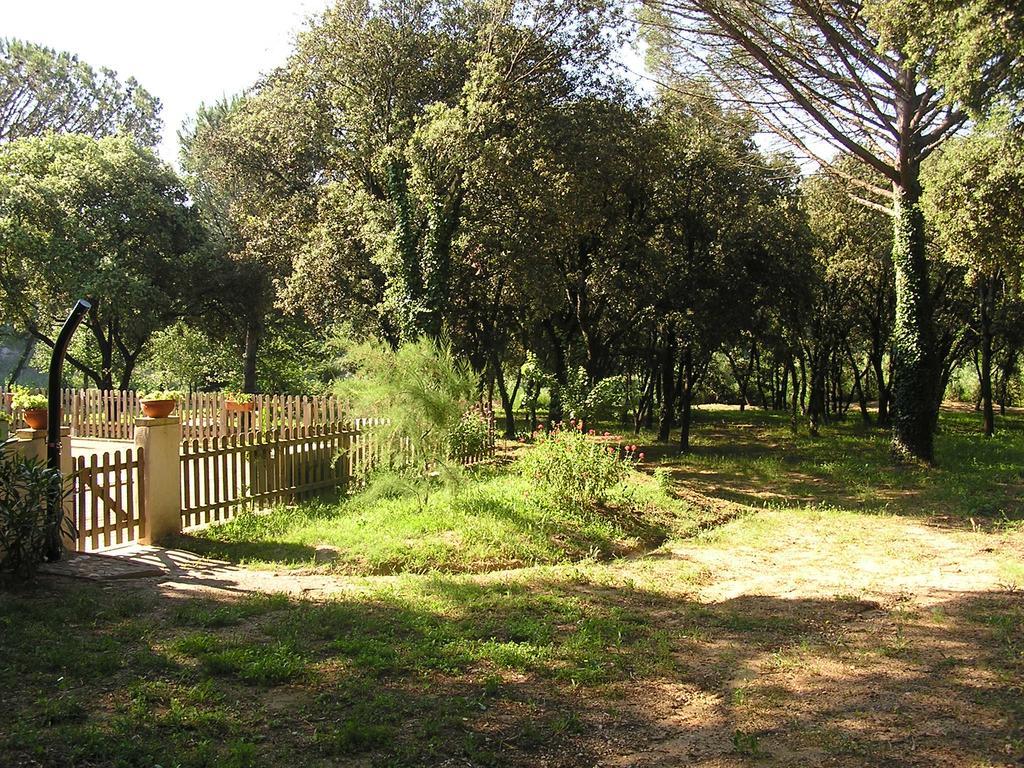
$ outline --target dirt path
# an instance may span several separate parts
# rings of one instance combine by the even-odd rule
[[[952,594],[986,592],[1007,587],[1003,566],[1009,557],[1024,558],[1021,536],[975,533],[951,529],[912,519],[844,516],[848,519],[822,527],[804,519],[786,523],[787,512],[763,512],[763,525],[770,525],[775,533],[767,540],[759,539],[753,544],[743,544],[741,536],[731,538],[726,530],[722,543],[700,544],[677,544],[671,547],[672,556],[690,560],[708,570],[708,585],[701,590],[701,599],[714,603],[747,595],[777,596],[789,599],[852,596],[883,602],[911,600],[922,607],[948,598]]]

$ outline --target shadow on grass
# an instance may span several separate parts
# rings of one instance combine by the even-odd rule
[[[612,758],[618,763],[673,766],[697,761],[736,766],[755,756],[777,765],[934,765],[1001,764],[1024,757],[1021,675],[1024,670],[1024,607],[1020,593],[995,593],[950,597],[923,611],[888,610],[854,599],[790,599],[748,595],[712,605],[642,589],[551,579],[481,583],[464,579],[435,577],[406,580],[324,603],[272,598],[229,600],[164,595],[154,587],[123,592],[86,584],[0,595],[0,624],[4,628],[0,702],[11,716],[0,722],[0,751],[7,764],[126,765],[332,765],[341,763],[404,765],[581,766]]]
[[[273,562],[285,565],[314,565],[316,558],[316,549],[305,545],[272,541],[228,541],[206,538],[201,536],[182,534],[170,538],[164,543],[168,548],[185,550],[202,556],[234,563],[259,562]]]
[[[942,415],[936,441],[936,467],[895,466],[889,453],[889,431],[867,427],[854,419],[824,427],[820,438],[790,435],[787,414],[758,412],[716,412],[705,414],[695,428],[692,453],[680,456],[667,446],[652,446],[648,455],[661,456],[677,481],[705,494],[753,507],[818,505],[853,510],[947,519],[959,527],[969,518],[1022,519],[1024,510],[1024,418],[1017,413],[1003,418],[996,438],[985,439],[972,414],[946,410]]]

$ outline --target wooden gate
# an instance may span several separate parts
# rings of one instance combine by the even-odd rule
[[[75,457],[73,461],[70,504],[77,531],[77,550],[82,551],[93,551],[139,540],[145,533],[146,523],[143,480],[144,450],[139,449],[114,452],[112,456],[108,454]]]

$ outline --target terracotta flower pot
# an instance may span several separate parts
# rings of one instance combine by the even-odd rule
[[[166,418],[173,412],[177,404],[176,400],[170,399],[164,400],[145,400],[141,401],[141,405],[144,416],[152,418]]]
[[[224,404],[227,411],[232,412],[247,413],[252,411],[254,406],[254,402],[237,402],[229,400]]]
[[[47,428],[48,422],[48,410],[44,408],[39,409],[27,409],[22,412],[22,417],[28,427],[34,430],[42,430]]]

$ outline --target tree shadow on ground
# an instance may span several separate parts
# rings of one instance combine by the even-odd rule
[[[254,540],[228,541],[184,534],[180,534],[167,539],[164,543],[170,548],[183,550],[200,555],[234,563],[259,562],[273,562],[288,565],[311,565],[315,563],[317,552],[315,548],[306,545],[276,541]]]
[[[750,764],[867,766],[1010,765],[1023,758],[1024,597],[1012,592],[948,595],[921,609],[900,602],[888,607],[851,598],[793,599],[748,594],[715,604],[635,587],[596,584],[584,579],[461,578],[435,576],[385,581],[318,602],[279,598],[194,597],[148,582],[128,588],[62,583],[0,597],[0,625],[4,626],[0,705],[13,716],[0,723],[0,752],[6,765],[238,765],[741,766]]]
[[[995,520],[1024,518],[1024,474],[1019,470],[1024,460],[1024,419],[1017,414],[1006,417],[997,439],[986,440],[965,414],[944,411],[936,441],[937,463],[935,467],[901,466],[892,462],[887,431],[852,422],[825,427],[822,438],[788,435],[785,415],[768,413],[715,413],[696,428],[692,452],[680,457],[673,447],[658,445],[644,448],[649,457],[664,461],[675,480],[694,491],[748,506],[830,506],[842,509],[941,518],[955,526],[963,526],[970,518]]]

